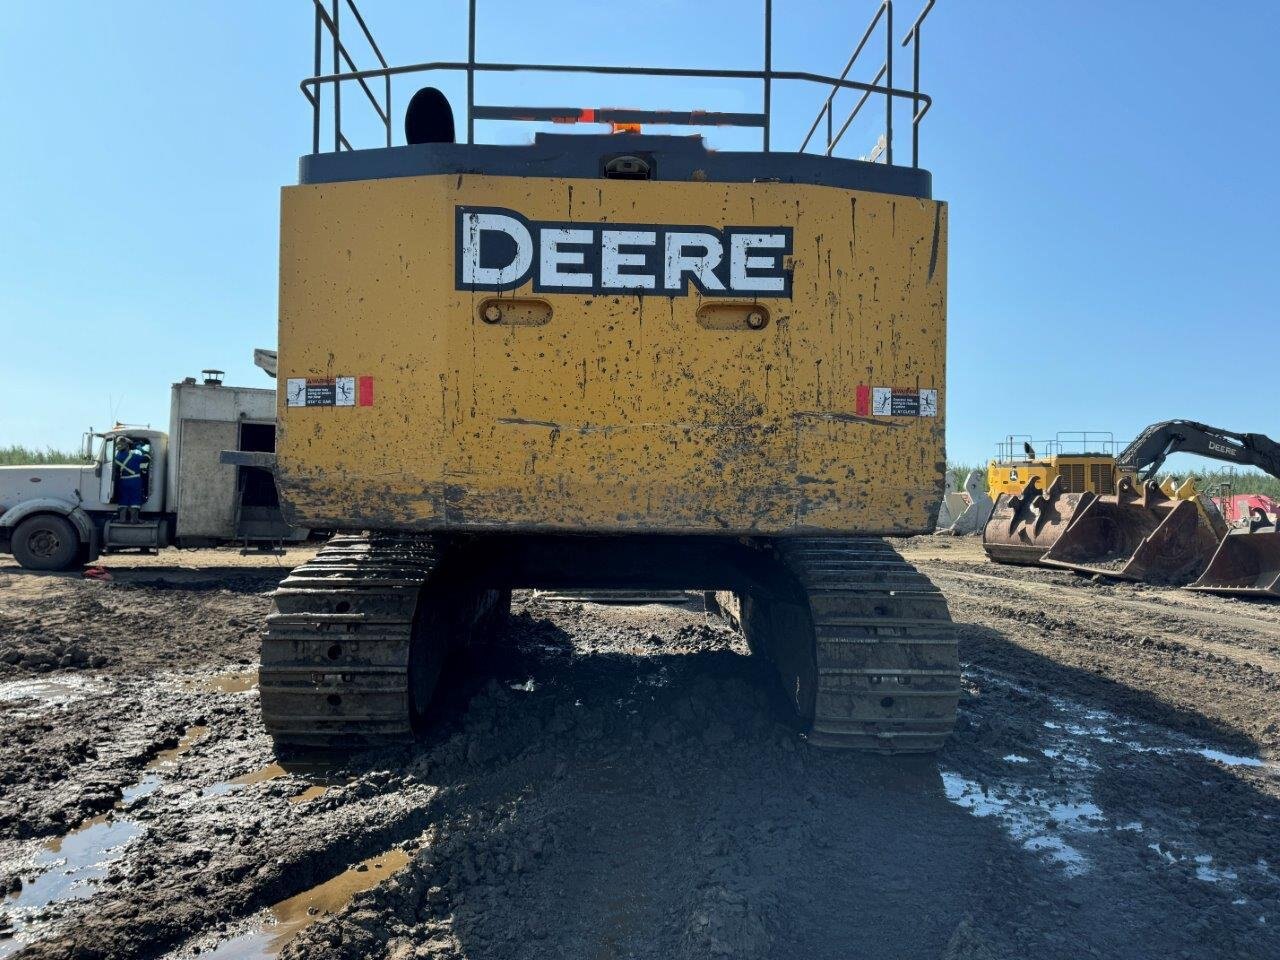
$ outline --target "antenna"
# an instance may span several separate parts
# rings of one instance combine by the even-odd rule
[[[126,395],[122,395],[117,401],[111,393],[109,393],[109,404],[111,411],[109,419],[113,422],[118,422],[118,410]]]

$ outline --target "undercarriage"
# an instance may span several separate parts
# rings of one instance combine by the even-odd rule
[[[954,725],[960,680],[954,631],[943,595],[881,538],[745,538],[657,536],[414,535],[375,533],[337,535],[311,561],[294,570],[277,591],[262,652],[261,693],[266,726],[280,747],[348,747],[411,738],[421,732],[441,670],[453,650],[501,629],[513,589],[703,589],[716,598],[712,605],[743,633],[752,652],[771,661],[788,700],[815,744],[881,753],[936,752]]]

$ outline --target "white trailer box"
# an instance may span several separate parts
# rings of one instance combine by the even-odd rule
[[[190,380],[172,386],[169,444],[171,453],[168,466],[169,510],[176,515],[175,538],[185,544],[199,539],[234,540],[244,535],[238,527],[246,511],[241,496],[245,489],[244,468],[219,463],[221,451],[253,450],[269,452],[274,450],[276,393],[273,389],[225,386],[215,382],[197,383]]]

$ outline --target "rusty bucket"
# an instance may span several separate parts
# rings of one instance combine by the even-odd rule
[[[1053,546],[1075,518],[1097,496],[1092,492],[1062,493],[1062,476],[1057,476],[1046,491],[1039,490],[1039,479],[1033,476],[1018,495],[999,495],[983,534],[983,547],[989,557],[999,563],[1036,566],[1049,548]]]
[[[1216,593],[1258,597],[1280,597],[1280,528],[1266,517],[1264,512],[1255,508],[1253,518],[1248,529],[1232,533],[1224,537],[1211,561],[1200,578],[1188,587],[1193,590]]]
[[[1187,584],[1204,570],[1217,547],[1221,535],[1195,500],[1170,498],[1154,481],[1146,481],[1140,494],[1128,477],[1121,478],[1115,496],[1099,496],[1086,506],[1042,558],[1044,564],[1123,579],[1170,584]]]

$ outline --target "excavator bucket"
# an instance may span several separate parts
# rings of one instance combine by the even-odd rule
[[[1200,578],[1190,585],[1189,589],[1206,592],[1257,597],[1280,597],[1280,528],[1260,510],[1256,510],[1248,529],[1234,532],[1224,537],[1211,561]]]
[[[1097,498],[1093,492],[1062,493],[1062,475],[1058,475],[1045,491],[1039,490],[1039,477],[1032,477],[1020,493],[1015,495],[1003,494],[999,496],[983,533],[983,547],[989,557],[999,563],[1022,565],[1037,565],[1046,552],[1056,543],[1078,514]]]
[[[1176,499],[1167,495],[1154,481],[1145,483],[1140,494],[1128,476],[1120,480],[1115,496],[1097,496],[1075,519],[1041,559],[1044,564],[1123,579],[1157,583],[1186,584],[1204,571],[1222,535],[1195,499]]]

